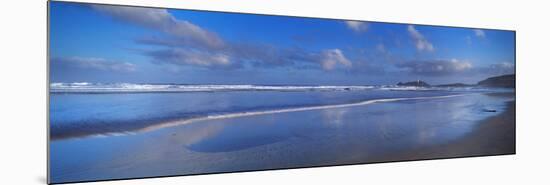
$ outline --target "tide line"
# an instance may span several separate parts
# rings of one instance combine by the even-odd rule
[[[303,107],[289,108],[272,110],[254,111],[243,112],[222,114],[218,115],[210,115],[202,117],[192,118],[170,121],[162,123],[149,126],[138,130],[137,132],[144,132],[156,130],[164,128],[177,126],[184,125],[196,122],[214,120],[229,119],[234,118],[254,116],[285,113],[294,112],[309,111],[327,109],[343,108],[361,106],[377,103],[392,102],[410,100],[440,99],[447,98],[463,96],[468,94],[458,94],[456,95],[435,96],[425,97],[396,98],[394,98],[369,100],[360,102],[344,104],[326,105]]]

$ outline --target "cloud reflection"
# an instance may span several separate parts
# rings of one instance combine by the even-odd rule
[[[348,109],[326,109],[322,111],[322,113],[324,121],[323,123],[329,124],[329,126],[340,127],[344,124],[344,116],[345,118],[347,111],[348,113]]]

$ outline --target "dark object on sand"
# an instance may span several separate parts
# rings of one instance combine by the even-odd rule
[[[489,109],[485,108],[484,110],[483,108],[483,112],[498,112],[494,109]]]
[[[400,82],[396,85],[401,86],[410,86],[423,87],[427,87],[431,86],[427,83],[423,81],[418,80],[416,81],[406,82],[404,83]]]
[[[491,87],[498,87],[511,88],[515,88],[515,74],[509,74],[511,75],[506,75],[488,78],[482,81],[478,82],[478,85],[482,86]]]

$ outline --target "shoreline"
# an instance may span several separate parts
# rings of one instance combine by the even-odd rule
[[[59,140],[81,138],[100,136],[112,136],[141,133],[160,129],[184,125],[203,121],[227,119],[272,114],[277,114],[294,112],[311,111],[330,109],[353,107],[362,106],[367,106],[371,104],[412,100],[420,100],[441,99],[465,96],[471,95],[469,94],[450,94],[452,95],[428,96],[409,97],[397,98],[385,98],[366,100],[352,103],[334,104],[299,107],[285,108],[268,110],[252,111],[238,112],[215,115],[207,115],[189,118],[177,119],[166,121],[157,122],[154,124],[144,124],[144,126],[124,130],[117,127],[114,132],[109,130],[105,131],[101,131],[100,129],[94,129],[94,132],[76,129],[71,131],[55,132],[51,133],[50,139],[54,140]]]
[[[461,138],[439,145],[418,148],[411,151],[406,151],[395,154],[390,154],[383,157],[372,160],[372,162],[408,161],[416,160],[437,159],[455,158],[498,155],[516,154],[516,150],[515,99],[506,103],[506,110],[496,115],[485,119],[479,122],[479,124],[473,128],[471,132]]]

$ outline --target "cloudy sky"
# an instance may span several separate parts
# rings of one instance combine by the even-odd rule
[[[83,4],[59,2],[50,2],[50,75],[52,82],[104,82],[211,84],[316,84],[339,85],[380,84],[394,84],[400,81],[423,80],[433,84],[461,82],[474,83],[487,77],[513,73],[515,66],[515,34],[508,31],[367,22],[222,13]]]

